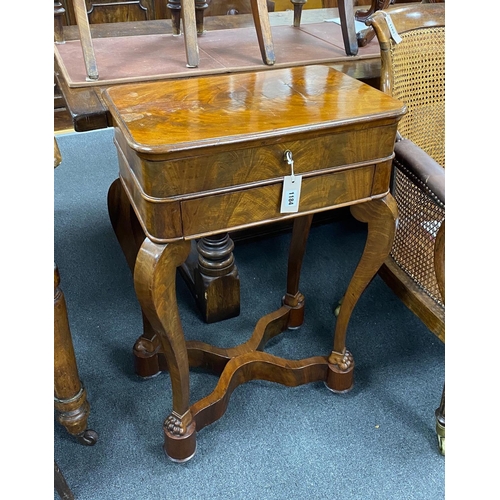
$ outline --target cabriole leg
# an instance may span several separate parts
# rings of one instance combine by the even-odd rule
[[[172,387],[173,409],[164,422],[164,449],[168,457],[174,461],[183,462],[193,457],[196,449],[196,426],[191,414],[189,402],[189,363],[186,345],[177,305],[175,282],[176,282],[176,269],[187,259],[191,246],[189,241],[182,240],[166,244],[157,244],[146,238],[139,250],[134,270],[134,285],[139,302],[151,328],[157,335],[167,361]]]
[[[351,206],[351,213],[358,220],[368,224],[368,232],[364,251],[343,298],[338,316],[335,330],[333,351],[329,357],[329,362],[332,366],[326,383],[327,387],[336,392],[344,392],[350,390],[353,384],[353,377],[354,361],[352,355],[346,348],[345,341],[348,324],[353,310],[361,295],[389,254],[395,234],[397,218],[397,206],[393,196],[389,194],[383,198]]]

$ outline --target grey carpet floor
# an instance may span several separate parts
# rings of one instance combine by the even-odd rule
[[[78,500],[217,499],[276,500],[314,499],[431,500],[444,498],[445,459],[439,454],[436,443],[434,411],[439,403],[444,377],[444,345],[399,301],[380,278],[376,277],[360,300],[349,325],[347,344],[356,361],[354,389],[345,395],[332,394],[321,382],[293,388],[256,380],[235,389],[224,417],[198,433],[196,457],[184,464],[171,463],[163,453],[162,421],[171,410],[171,391],[168,373],[145,381],[134,375],[131,347],[141,332],[141,314],[134,292],[132,278],[108,219],[106,201],[108,187],[117,176],[117,160],[110,130],[57,136],[64,162],[54,171],[54,258],[61,275],[61,287],[65,294],[79,371],[92,407],[88,425],[100,435],[95,447],[82,446],[54,420],[54,456]],[[291,359],[330,353],[335,319],[331,307],[342,296],[364,246],[365,226],[349,217],[339,221],[312,227],[301,279],[301,290],[306,297],[306,321],[299,330],[287,331],[270,343],[266,351]],[[289,231],[253,241],[239,241],[234,251],[241,279],[241,316],[211,325],[203,323],[185,283],[178,278],[178,300],[186,337],[228,347],[246,341],[259,317],[278,308],[284,291]],[[212,391],[217,377],[194,370],[190,381],[193,402]]]

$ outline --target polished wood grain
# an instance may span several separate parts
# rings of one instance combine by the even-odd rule
[[[219,261],[227,257],[227,248],[231,247],[231,237],[227,246],[221,245],[218,252],[211,252],[212,262],[205,258],[206,267],[200,259],[200,255],[194,246],[193,254],[181,268],[181,273],[196,299],[202,315],[208,323],[239,314],[239,281],[236,267],[227,268],[227,275],[214,277],[213,273]],[[72,126],[77,131],[84,131],[107,127],[110,123],[107,109],[100,96],[104,87],[70,88],[62,74],[56,61],[55,65],[57,86],[67,110],[63,110],[55,116],[55,126],[66,130]],[[95,24],[90,25],[93,38],[143,35],[163,33],[172,33],[172,22],[165,20]],[[365,58],[345,58],[332,66],[353,77],[377,86],[380,63],[377,57]],[[205,18],[205,28],[209,30],[222,30],[255,26],[251,13]],[[305,10],[302,16],[303,25],[336,17],[338,13],[337,9]],[[270,26],[288,26],[292,20],[291,12],[272,12],[269,17]],[[64,35],[67,40],[77,39],[79,35],[76,26],[65,26]],[[218,3],[211,2],[205,13],[209,15]],[[188,160],[178,167],[191,168]],[[246,11],[250,11],[250,4],[248,0]],[[259,229],[254,229],[255,234],[260,234]],[[347,150],[351,147],[342,148],[337,149]],[[309,2],[306,8],[314,3]],[[69,125],[67,118],[69,114],[70,120]],[[155,5],[156,13],[159,5]],[[219,173],[218,181],[222,180]],[[205,238],[202,243],[208,243]],[[228,7],[234,4],[229,2]],[[287,9],[293,4],[289,3]]]
[[[363,124],[367,116],[379,127],[396,128],[394,117],[401,112],[400,104],[381,93],[326,66],[310,66],[275,71],[217,76],[166,83],[136,84],[109,88],[102,96],[117,126],[116,141],[122,179],[147,236],[158,243],[182,238],[196,238],[232,228],[239,228],[294,216],[279,214],[281,179],[291,171],[284,158],[285,151],[290,150],[294,153],[295,172],[303,175],[303,192],[300,213],[323,210],[386,193],[393,144],[390,134],[375,134]],[[234,161],[234,144],[238,144],[238,163]],[[317,177],[317,165],[322,165],[322,177]],[[357,164],[357,169],[344,169],[344,165]],[[239,120],[232,125],[231,116],[237,113]],[[203,99],[203,108],[197,107],[197,99]],[[158,169],[159,161],[165,168]]]
[[[110,125],[108,119],[107,110],[100,98],[103,88],[97,84],[91,87],[70,87],[56,57],[54,61],[55,75],[58,89],[63,97],[66,107],[72,118],[74,130],[80,132],[104,128]],[[119,23],[96,24],[90,26],[93,39],[100,38],[165,34],[173,33],[170,20],[165,20]],[[377,87],[380,74],[380,58],[378,54],[372,57],[344,57],[332,61],[329,65],[348,75]],[[223,30],[253,27],[254,23],[251,13],[232,16],[219,16],[205,18],[205,27],[209,30]],[[302,25],[321,22],[325,19],[337,17],[339,11],[335,8],[304,10],[302,17]],[[286,26],[293,22],[293,12],[271,12],[269,18],[271,27],[276,26]],[[76,26],[64,26],[64,38],[69,41],[79,39],[79,33]]]
[[[157,18],[154,0],[129,0],[125,1],[107,0],[86,0],[89,22],[93,24],[98,23],[102,23],[123,22],[152,20]]]
[[[186,80],[113,86],[102,93],[112,118],[119,161],[120,177],[111,185],[108,199],[111,222],[134,275],[135,290],[143,313],[143,332],[134,345],[137,373],[148,378],[166,369],[170,372],[173,397],[172,410],[164,422],[164,451],[173,461],[188,461],[196,451],[196,432],[220,418],[226,410],[234,388],[255,378],[295,386],[321,380],[334,392],[345,392],[353,386],[354,358],[346,347],[346,334],[350,316],[363,291],[387,257],[392,244],[397,218],[397,205],[388,191],[396,127],[406,108],[400,102],[327,66],[308,66],[262,72],[201,77]],[[228,349],[196,341],[186,342],[178,311],[175,289],[176,269],[186,262],[192,246],[190,240],[203,236],[216,239],[228,231],[290,218],[294,219],[283,306],[260,319],[247,342]],[[350,206],[354,216],[368,226],[367,244],[346,293],[345,302],[335,328],[331,353],[300,360],[287,360],[263,352],[268,341],[288,328],[298,328],[304,320],[305,300],[299,289],[300,272],[313,214],[336,207]],[[294,160],[294,173],[303,175],[299,211],[289,214],[279,213],[283,177],[290,174],[290,153]],[[221,376],[212,394],[192,404],[189,399],[189,367],[206,368]],[[220,267],[232,265],[230,256]]]
[[[194,148],[198,152],[210,147],[211,152],[222,151],[236,141],[243,147],[258,139],[279,139],[286,128],[288,141],[295,136],[301,141],[304,134],[312,133],[316,136],[324,135],[329,127],[353,123],[356,130],[356,121],[369,116],[378,119],[391,118],[400,111],[401,107],[397,101],[382,93],[325,66],[305,66],[266,72],[255,72],[217,76],[115,86],[104,90],[103,98],[115,122],[123,133],[127,142],[142,158],[159,160],[192,156]],[[196,107],[199,100],[204,102],[204,109]],[[237,113],[239,121],[235,122],[233,116]],[[138,91],[143,98],[137,99]],[[166,144],[165,137],[170,138]]]

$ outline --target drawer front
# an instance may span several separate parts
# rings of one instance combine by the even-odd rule
[[[264,223],[281,219],[295,217],[301,214],[321,211],[336,207],[348,205],[355,201],[368,200],[371,196],[372,187],[376,166],[372,165],[343,171],[303,178],[299,209],[299,213],[289,214],[281,214],[280,210],[283,182],[263,186],[245,189],[239,191],[186,200],[181,202],[182,221],[184,237],[189,238],[199,237],[215,232],[220,232]]]
[[[117,148],[118,154],[120,177],[129,200],[146,235],[151,239],[158,242],[165,241],[171,241],[182,238],[182,228],[180,202],[177,200],[164,200],[156,199],[145,196],[134,173],[130,168],[120,148]]]
[[[285,151],[290,150],[293,154],[295,174],[304,174],[359,163],[371,163],[392,157],[396,125],[391,124],[378,127],[359,128],[336,133],[305,138],[296,138],[277,142],[273,144],[255,144],[237,149],[233,146],[232,150],[186,158],[157,161],[152,161],[142,158],[127,145],[119,130],[116,133],[116,141],[146,195],[157,198],[191,195],[204,192],[233,189],[256,183],[269,184],[279,182],[283,176],[290,174],[290,167],[284,159]]]

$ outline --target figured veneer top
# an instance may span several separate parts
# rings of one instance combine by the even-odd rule
[[[342,125],[387,117],[399,118],[405,109],[402,103],[375,89],[327,66],[315,65],[258,72],[230,74],[157,82],[121,85],[108,88],[103,92],[103,96],[115,123],[121,130],[130,146],[141,154],[166,154],[206,147],[268,139],[279,138],[285,130],[290,133],[324,129]]]

